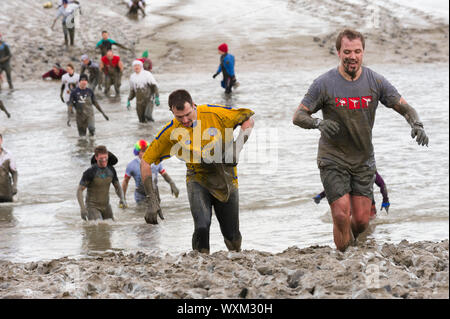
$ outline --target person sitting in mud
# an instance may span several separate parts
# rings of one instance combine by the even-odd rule
[[[123,71],[123,64],[119,56],[115,55],[112,50],[108,50],[106,55],[102,57],[100,65],[100,70],[104,73],[105,77],[105,85],[104,92],[108,96],[111,85],[114,85],[116,96],[120,95],[121,78]]]
[[[13,88],[11,73],[11,69],[10,62],[12,55],[9,47],[8,44],[3,41],[2,34],[0,34],[0,78],[1,80],[1,75],[3,71],[5,71],[8,84],[10,89],[14,89]],[[0,81],[0,91],[1,89],[1,85],[2,81]]]
[[[0,202],[13,202],[13,196],[17,194],[18,173],[15,161],[11,153],[2,147],[3,141],[2,133],[0,136]]]
[[[148,57],[149,53],[148,50],[145,50],[143,53],[141,58],[137,59],[143,63],[143,66],[144,70],[148,71],[152,71],[152,62],[150,58]]]
[[[142,13],[144,17],[145,15],[146,17],[145,8],[146,5],[144,0],[129,0],[128,2],[129,12],[128,10],[128,15],[130,15],[137,16],[139,9]]]
[[[153,122],[154,120],[152,115],[154,106],[153,101],[155,102],[156,106],[160,106],[158,85],[152,74],[148,71],[143,70],[143,65],[141,61],[137,60],[132,63],[134,72],[130,77],[130,91],[127,103],[127,109],[130,109],[131,105],[130,101],[136,97],[136,109],[139,121],[142,123],[149,121]]]
[[[101,58],[106,55],[108,50],[111,50],[113,45],[115,45],[121,48],[128,50],[130,50],[130,49],[112,39],[109,38],[109,36],[108,32],[104,30],[103,32],[102,30],[102,39],[96,44],[96,48],[100,49],[101,57],[99,58]]]
[[[70,119],[70,115],[74,113],[73,112],[72,107],[69,102],[70,98],[71,91],[76,88],[79,82],[79,74],[75,72],[74,66],[70,63],[68,63],[66,69],[67,73],[62,76],[62,82],[60,94],[61,101],[67,105],[67,121],[71,120]]]
[[[87,73],[89,74],[89,87],[94,93],[96,88],[100,81],[100,70],[99,65],[90,59],[89,59],[88,55],[85,54],[81,56],[81,69],[80,74]]]
[[[146,196],[144,187],[141,181],[141,177],[140,164],[142,157],[149,145],[147,141],[143,140],[140,140],[135,143],[134,147],[133,152],[136,158],[127,165],[125,174],[124,179],[122,183],[122,187],[125,199],[126,197],[126,193],[130,179],[133,177],[136,187],[134,195],[135,200],[137,204],[146,204]],[[174,195],[178,199],[179,191],[174,182],[163,167],[161,162],[157,165],[151,164],[153,184],[154,189],[160,202],[159,190],[157,185],[158,181],[158,174],[161,174],[165,180],[170,186],[172,195]]]
[[[72,91],[69,102],[70,105],[75,108],[76,112],[76,119],[79,136],[82,137],[86,136],[86,131],[89,130],[90,136],[94,136],[95,132],[95,124],[94,113],[92,105],[94,105],[107,121],[109,121],[109,119],[103,111],[97,101],[94,94],[93,90],[87,87],[88,83],[88,76],[85,74],[81,74],[79,84],[79,86]],[[67,123],[70,127],[70,118]]]
[[[74,45],[75,29],[75,21],[74,21],[77,10],[81,13],[81,8],[79,2],[64,0],[62,0],[62,4],[59,8],[56,16],[52,24],[51,29],[53,30],[55,24],[58,19],[62,16],[62,24],[64,36],[65,46],[68,47],[69,45],[69,37],[70,39],[70,45],[72,46]]]
[[[9,113],[1,100],[0,101],[0,110],[4,112],[5,112],[6,116],[9,118],[11,117],[10,113]]]
[[[237,166],[239,155],[254,125],[252,110],[244,108],[234,108],[221,105],[198,105],[194,104],[190,95],[186,90],[177,90],[170,94],[168,102],[170,108],[175,118],[161,130],[143,155],[141,162],[141,177],[149,204],[145,217],[146,223],[157,224],[157,216],[162,212],[152,185],[152,179],[151,164],[158,164],[163,160],[175,155],[187,164],[187,189],[191,212],[194,220],[194,231],[192,239],[192,248],[203,253],[210,253],[209,234],[213,207],[220,225],[226,246],[229,250],[240,251],[242,238],[239,228],[239,204]],[[233,130],[241,125],[240,133],[235,142],[233,138]],[[194,129],[202,138],[197,145],[194,138]]]
[[[234,56],[228,53],[228,47],[226,43],[222,43],[222,44],[218,46],[218,52],[220,56],[220,64],[216,72],[213,76],[213,79],[222,72],[223,76],[223,80],[221,81],[221,85],[225,90],[225,94],[230,94],[233,87],[237,87],[238,85],[235,74],[234,65],[235,67],[235,60]]]
[[[382,203],[380,210],[381,211],[385,209],[388,214],[390,204],[386,185],[383,179],[376,170],[375,175],[376,173],[375,183],[380,189],[383,198]],[[377,210],[375,205],[376,203],[372,194],[372,205],[371,209],[370,218],[372,219],[376,217]],[[323,191],[319,194],[312,198],[316,204],[319,204],[322,199],[326,197],[326,195],[325,191]]]
[[[63,75],[67,73],[67,71],[63,69],[59,63],[55,63],[50,71],[47,72],[42,75],[42,79],[45,80],[45,79],[50,78],[53,80],[61,80]]]
[[[112,209],[109,200],[109,191],[111,182],[115,189],[116,193],[120,200],[120,206],[126,209],[127,205],[123,193],[118,180],[116,171],[113,166],[118,162],[117,157],[107,150],[106,146],[100,145],[95,148],[95,153],[91,160],[92,166],[83,173],[77,192],[77,199],[80,206],[81,218],[84,220],[97,220],[114,219]],[[86,205],[83,199],[83,191],[87,188]]]

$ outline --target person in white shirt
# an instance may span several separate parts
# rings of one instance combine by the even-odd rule
[[[70,121],[70,115],[73,114],[72,106],[69,104],[71,91],[77,87],[79,82],[80,75],[74,71],[74,67],[73,65],[69,63],[66,68],[67,73],[63,75],[61,80],[62,82],[61,90],[60,94],[61,102],[66,103],[68,112],[67,123],[71,122]]]
[[[65,42],[66,48],[69,44],[69,36],[70,38],[70,45],[72,46],[74,45],[75,29],[75,16],[78,9],[81,14],[81,8],[78,1],[74,1],[62,0],[62,5],[58,9],[57,14],[52,24],[51,29],[53,30],[55,24],[58,19],[62,16],[62,24]]]

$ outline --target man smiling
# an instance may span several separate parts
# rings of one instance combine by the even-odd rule
[[[317,160],[322,182],[331,208],[334,227],[334,242],[339,250],[344,251],[352,241],[352,237],[355,238],[366,229],[369,223],[376,167],[372,142],[372,131],[377,107],[379,102],[401,114],[412,128],[411,135],[419,145],[428,145],[428,140],[417,113],[385,78],[366,67],[362,67],[365,44],[363,35],[356,31],[348,29],[339,34],[336,41],[336,47],[340,62],[338,67],[331,70],[316,79],[309,89],[294,115],[292,123],[306,129],[319,129],[321,133]],[[323,120],[310,116],[320,110],[323,114]]]

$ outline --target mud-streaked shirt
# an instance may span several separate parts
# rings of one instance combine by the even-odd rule
[[[207,188],[214,197],[223,202],[227,201],[231,192],[238,187],[238,179],[236,166],[217,163],[206,164],[201,162],[201,154],[207,145],[216,141],[222,141],[222,146],[225,144],[226,134],[232,134],[232,130],[250,118],[255,113],[251,110],[246,108],[236,108],[220,105],[213,105],[209,104],[197,106],[197,119],[192,127],[186,128],[175,118],[162,129],[157,135],[145,153],[143,158],[148,164],[157,163],[174,155],[186,162],[187,170],[187,182],[194,181]],[[231,130],[226,130],[226,128],[231,128]]]
[[[76,88],[79,82],[79,78],[80,76],[79,74],[74,72],[72,76],[68,73],[64,74],[62,77],[61,82],[64,86],[63,98],[66,104],[67,102],[68,104],[70,97],[71,91]]]
[[[332,69],[315,80],[304,97],[301,103],[314,113],[322,109],[323,119],[329,119],[337,122],[340,127],[339,133],[330,140],[321,134],[317,159],[319,164],[335,163],[350,168],[355,166],[364,165],[375,168],[374,152],[372,142],[372,130],[375,119],[376,110],[379,102],[390,108],[397,104],[401,96],[397,91],[384,77],[364,66],[361,75],[355,82],[348,81],[342,77],[337,68]]]
[[[111,183],[118,182],[117,173],[113,166],[108,166],[104,168],[100,168],[96,163],[84,172],[82,177],[80,181],[81,186],[87,187],[86,204],[88,208],[93,207],[102,210],[106,209],[109,204],[109,191]]]

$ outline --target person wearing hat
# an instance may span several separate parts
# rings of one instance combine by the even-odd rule
[[[98,64],[90,59],[87,54],[83,54],[81,57],[81,69],[80,73],[88,73],[89,75],[89,89],[90,87],[94,93],[96,91],[95,90],[100,80],[100,69]]]
[[[16,164],[14,158],[11,153],[2,147],[3,142],[3,138],[0,133],[0,202],[13,202],[13,196],[17,193],[17,189],[18,175]]]
[[[213,76],[213,79],[222,72],[223,76],[223,80],[221,82],[221,86],[225,89],[225,93],[230,94],[232,91],[232,87],[237,87],[237,83],[235,73],[235,60],[234,56],[228,53],[228,47],[226,43],[222,43],[222,44],[218,46],[218,52],[220,56],[220,63],[218,68],[216,72]]]
[[[143,63],[143,66],[144,70],[148,71],[152,71],[152,62],[150,58],[148,57],[149,53],[148,50],[145,50],[143,53],[141,58],[137,59]]]
[[[69,43],[69,37],[70,39],[70,45],[72,46],[74,45],[75,27],[75,15],[77,10],[81,10],[79,3],[71,1],[70,4],[68,0],[62,0],[62,5],[58,9],[57,14],[52,24],[51,29],[53,30],[55,24],[58,19],[62,16],[62,24],[64,36],[65,46],[68,47]]]
[[[138,60],[136,60],[132,63],[134,72],[130,77],[130,91],[127,103],[127,110],[131,107],[130,101],[136,97],[136,111],[138,116],[139,122],[144,123],[148,121],[154,121],[152,114],[154,106],[153,101],[158,106],[160,105],[158,85],[151,72],[144,70],[142,62]]]
[[[63,75],[67,73],[67,71],[63,69],[59,63],[55,63],[50,71],[47,72],[42,75],[42,79],[45,80],[45,79],[50,78],[53,80],[61,80]]]
[[[144,204],[146,201],[146,196],[144,187],[141,181],[141,177],[140,164],[142,157],[149,145],[147,141],[143,140],[139,140],[134,144],[133,152],[136,157],[127,165],[125,174],[124,179],[122,183],[122,188],[125,199],[129,182],[132,176],[134,180],[136,187],[135,191],[134,196],[136,203],[140,204]],[[160,202],[159,190],[157,185],[158,181],[158,174],[161,174],[165,180],[170,186],[172,195],[173,195],[177,198],[179,194],[179,191],[175,184],[169,175],[163,167],[161,162],[157,165],[153,164],[151,165],[152,175],[152,180],[154,189],[157,194],[158,200]]]
[[[5,112],[5,113],[9,119],[11,117],[10,113],[9,113],[1,100],[0,101],[0,110],[4,112]]]
[[[11,73],[11,69],[10,62],[12,55],[9,47],[8,44],[3,41],[2,34],[0,34],[0,78],[3,71],[5,71],[8,83],[10,89],[14,89],[13,88]]]
[[[127,204],[118,180],[116,171],[113,166],[119,161],[116,156],[107,150],[106,146],[100,145],[95,148],[95,153],[91,160],[91,167],[84,172],[80,181],[77,191],[77,198],[80,208],[81,218],[84,220],[97,220],[114,219],[112,209],[109,200],[109,192],[110,186],[112,183],[119,198],[121,208],[126,208]],[[87,195],[85,201],[83,199],[83,191],[87,189]]]
[[[109,120],[106,114],[102,110],[95,97],[93,90],[87,87],[88,83],[88,76],[85,74],[81,74],[80,79],[79,86],[72,91],[70,97],[69,104],[76,109],[76,119],[79,136],[85,136],[88,129],[91,137],[95,134],[95,124],[94,113],[92,105],[94,105],[97,109],[104,117],[108,122]],[[67,123],[70,127],[70,117]]]
[[[112,49],[108,50],[106,55],[102,57],[100,64],[100,70],[104,73],[105,77],[105,83],[104,92],[108,96],[111,85],[114,85],[116,96],[120,95],[121,78],[123,71],[123,64],[118,55],[114,55]]]

